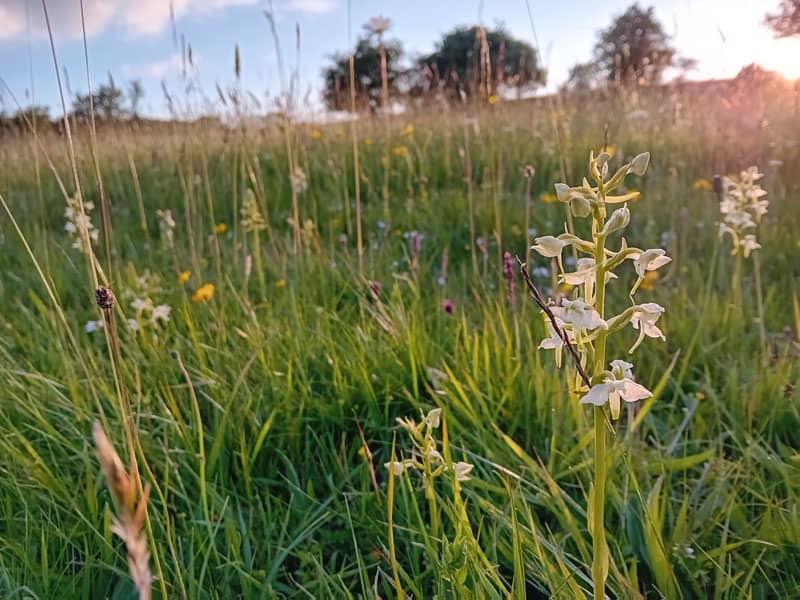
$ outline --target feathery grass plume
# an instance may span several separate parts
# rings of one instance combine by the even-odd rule
[[[118,454],[104,432],[99,421],[95,420],[93,427],[93,435],[96,451],[105,479],[113,500],[116,514],[112,524],[112,532],[122,539],[126,546],[130,574],[141,600],[149,600],[151,596],[151,584],[152,578],[149,566],[149,554],[146,537],[143,532],[150,486],[146,484],[140,497],[137,499],[139,474],[134,462],[127,472]]]
[[[245,232],[251,234],[253,246],[252,251],[254,258],[262,299],[266,298],[266,283],[263,269],[261,253],[260,232],[268,227],[266,222],[260,211],[255,193],[250,189],[246,189],[244,199],[240,213],[240,223]]]

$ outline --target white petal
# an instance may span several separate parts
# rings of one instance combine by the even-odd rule
[[[643,386],[627,378],[624,381],[624,388],[622,392],[622,396],[626,402],[633,402],[647,398],[649,398],[653,394]]]
[[[391,474],[397,476],[402,475],[405,469],[405,465],[401,462],[397,461],[391,461],[384,464],[388,471],[389,470]]]
[[[622,375],[623,378],[627,378],[631,376],[633,364],[623,360],[618,359],[611,362],[612,372],[616,374],[618,373]]]
[[[580,399],[580,404],[592,404],[598,406],[602,406],[606,403],[613,388],[612,384],[605,383],[592,386],[590,390]]]
[[[470,479],[469,474],[473,468],[472,464],[464,462],[458,462],[453,465],[453,468],[457,481],[467,481]]]

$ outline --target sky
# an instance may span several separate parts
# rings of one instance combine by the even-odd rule
[[[83,0],[90,78],[93,88],[107,81],[110,73],[120,88],[135,78],[142,82],[145,92],[139,112],[154,117],[168,114],[162,83],[174,98],[193,98],[195,107],[200,107],[200,90],[215,101],[217,85],[226,90],[235,83],[233,68],[235,44],[240,46],[242,71],[241,86],[267,106],[274,102],[282,88],[278,57],[264,12],[270,0],[133,0]],[[515,36],[538,47],[549,74],[548,89],[554,89],[565,80],[570,65],[590,59],[598,30],[608,26],[633,0],[391,0],[272,0],[285,73],[298,72],[300,94],[319,107],[321,72],[334,52],[345,53],[367,19],[378,14],[390,18],[392,26],[388,36],[400,39],[409,57],[430,52],[444,33],[457,26],[479,23],[489,27],[502,24]],[[755,62],[793,78],[800,77],[800,39],[774,40],[763,23],[764,14],[776,8],[779,0],[642,0],[641,6],[652,5],[681,56],[698,59],[698,67],[689,77],[695,79],[732,77],[745,65]],[[50,106],[52,116],[61,114],[57,82],[41,0],[0,0],[0,75],[20,105],[39,104]],[[88,90],[81,22],[80,0],[45,0],[54,37],[60,77],[67,96]],[[196,91],[186,97],[182,76],[181,39],[191,46],[194,66],[188,73]],[[12,112],[17,108],[6,87],[0,83],[0,109]],[[295,32],[299,29],[300,41],[298,54]]]

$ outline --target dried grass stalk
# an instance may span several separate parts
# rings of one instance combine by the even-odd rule
[[[126,545],[130,574],[141,600],[150,600],[152,576],[149,567],[149,553],[143,527],[145,520],[150,487],[146,484],[137,502],[138,491],[140,487],[138,470],[135,464],[127,471],[113,446],[105,434],[99,421],[95,421],[93,427],[93,436],[99,461],[114,502],[116,513],[112,525],[112,531],[124,541]]]

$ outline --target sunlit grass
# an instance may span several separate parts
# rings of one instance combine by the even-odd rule
[[[592,420],[539,343],[545,334],[537,308],[518,290],[514,305],[507,298],[502,252],[525,257],[527,227],[541,234],[563,230],[564,205],[546,199],[556,181],[581,178],[589,149],[602,147],[602,111],[580,105],[560,106],[556,125],[567,132],[563,157],[552,139],[552,115],[538,107],[497,104],[488,109],[360,123],[354,128],[360,163],[363,274],[359,274],[352,139],[340,126],[297,125],[292,164],[305,173],[307,189],[293,196],[284,139],[277,130],[197,131],[177,126],[116,137],[98,131],[101,169],[112,222],[110,283],[126,319],[136,315],[125,295],[148,270],[158,281],[151,300],[171,307],[168,321],[131,330],[118,318],[120,357],[117,373],[133,410],[139,473],[152,487],[147,507],[152,533],[154,596],[187,597],[395,597],[396,581],[412,597],[506,597],[577,597],[591,593],[592,553],[585,508],[592,474]],[[611,132],[617,166],[635,150],[649,149],[652,161],[633,215],[631,246],[655,240],[675,259],[638,296],[669,308],[660,322],[669,341],[650,344],[636,356],[637,377],[657,395],[621,417],[609,460],[606,530],[610,556],[608,592],[616,597],[659,597],[671,588],[690,598],[791,598],[800,590],[798,343],[792,295],[798,289],[800,132],[782,105],[768,106],[771,123],[758,139],[710,126],[730,116],[691,104],[677,120],[658,98],[644,124],[621,115]],[[118,450],[125,447],[123,422],[104,333],[86,333],[85,322],[99,319],[84,259],[64,228],[65,201],[51,173],[37,187],[29,147],[3,143],[0,189],[20,229],[2,212],[0,241],[0,595],[15,597],[129,597],[133,592],[123,549],[111,533],[113,514],[91,443],[92,422],[99,417]],[[695,181],[761,164],[771,204],[758,233],[768,359],[763,367],[752,270],[745,264],[741,304],[730,294],[734,263],[717,237],[718,207],[713,193]],[[384,464],[405,447],[394,420],[442,407],[447,461],[474,464],[470,482],[439,478],[430,504],[418,480],[405,474],[390,483]],[[86,201],[98,200],[92,156],[79,131],[75,147]],[[70,169],[62,140],[53,137],[44,146],[62,176]],[[631,279],[609,283],[610,311],[626,306]],[[531,269],[543,289],[551,286],[550,264],[533,253]],[[609,340],[609,354],[623,356],[637,336],[632,330]],[[158,209],[173,211],[174,244],[159,226]],[[262,217],[255,229],[241,219],[244,205]],[[105,262],[102,222],[96,253]],[[434,536],[430,505],[441,511]],[[392,505],[393,540],[388,531],[387,504]]]

